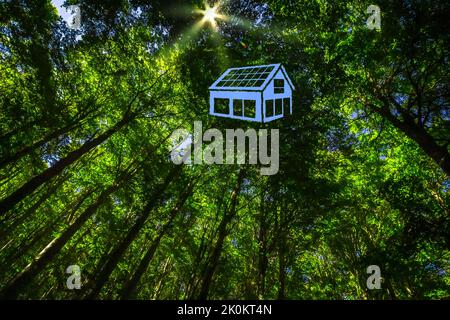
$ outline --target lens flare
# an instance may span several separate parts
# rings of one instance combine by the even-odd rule
[[[217,30],[217,20],[227,20],[227,17],[223,15],[218,12],[219,8],[219,4],[214,5],[216,6],[210,7],[206,2],[205,5],[205,9],[203,10],[196,10],[196,12],[200,13],[203,17],[201,21],[202,24],[208,23],[214,30]]]
[[[205,10],[204,15],[204,19],[211,23],[215,22],[216,17],[217,17],[216,9],[214,6],[213,8],[209,8]]]

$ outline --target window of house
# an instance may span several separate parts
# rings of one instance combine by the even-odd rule
[[[235,99],[234,101],[233,99],[233,115],[236,116],[243,116],[243,100],[239,99]]]
[[[221,98],[214,98],[214,112],[220,114],[229,114],[229,99]]]
[[[283,101],[283,109],[286,110],[287,113],[289,111],[290,113],[290,98],[284,98]]]
[[[244,116],[247,117],[251,118],[255,118],[256,110],[256,101],[254,100],[244,100]]]
[[[284,80],[282,79],[274,79],[274,92],[275,94],[284,93]]]
[[[279,115],[283,114],[283,99],[276,99],[275,102],[275,115]]]
[[[272,117],[274,115],[273,108],[273,100],[266,100],[266,111],[265,116],[268,117]]]

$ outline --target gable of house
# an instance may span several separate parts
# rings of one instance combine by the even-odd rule
[[[287,95],[291,95],[293,90],[290,79],[286,75],[281,68],[280,68],[273,77],[267,84],[263,89],[263,92],[265,96],[270,95],[276,95],[280,94]]]

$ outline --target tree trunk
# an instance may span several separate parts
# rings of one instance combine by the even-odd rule
[[[386,285],[388,293],[391,299],[392,300],[396,300],[397,298],[395,291],[389,278],[389,276],[388,276],[384,278]]]
[[[134,298],[137,286],[142,276],[146,271],[151,260],[160,242],[163,237],[171,228],[173,221],[178,213],[181,209],[193,190],[194,183],[192,180],[188,185],[186,190],[182,193],[177,202],[176,206],[171,210],[168,221],[167,221],[158,235],[151,244],[149,248],[145,254],[138,267],[129,281],[125,285],[120,299],[127,299]]]
[[[10,154],[6,156],[1,156],[0,164],[0,168],[2,168],[10,163],[18,160],[22,157],[30,153],[35,149],[47,142],[51,141],[51,140],[56,138],[62,134],[66,133],[82,125],[82,121],[95,112],[95,108],[91,106],[89,110],[88,108],[83,112],[79,112],[76,117],[70,120],[69,123],[62,128],[56,128],[56,130],[47,134],[45,137],[29,146],[21,146],[21,149],[13,154]],[[19,133],[24,133],[25,130],[30,131],[30,129],[39,123],[42,123],[45,118],[36,120],[26,124],[20,128],[9,132],[3,136],[0,137],[0,145],[9,145],[11,141],[8,141],[11,137]],[[15,138],[19,140],[22,140],[20,136]]]
[[[92,215],[108,198],[110,195],[121,187],[125,181],[129,180],[132,176],[134,171],[126,171],[108,188],[102,192],[95,202],[88,207],[60,236],[54,239],[35,257],[33,261],[29,264],[0,291],[0,298],[5,299],[16,299],[21,289],[25,286],[41,271],[42,271],[51,260],[65,245],[70,239]]]
[[[18,128],[13,129],[6,133],[0,136],[0,145],[7,145],[9,144],[12,137],[17,135],[20,133],[24,134],[23,133],[31,131],[31,129],[39,123],[43,121],[43,119],[42,118],[26,123]]]
[[[7,155],[0,160],[0,169],[1,169],[10,164],[19,160],[23,157],[29,154],[34,150],[48,142],[54,139],[76,127],[77,126],[73,124],[66,126],[50,133],[46,136],[40,140],[15,152],[14,154]]]
[[[96,138],[86,143],[78,149],[71,152],[64,158],[60,160],[52,166],[47,169],[30,180],[21,187],[0,202],[0,214],[4,214],[9,211],[12,207],[35,191],[38,187],[53,178],[74,162],[80,158],[85,154],[105,141],[112,135],[118,131],[134,118],[129,116],[124,116],[117,124]]]
[[[278,299],[281,300],[285,299],[285,291],[286,265],[285,249],[283,240],[280,241],[279,254],[279,282]]]
[[[170,256],[166,259],[163,269],[158,278],[158,283],[155,290],[154,289],[154,293],[152,297],[154,300],[158,298],[162,289],[164,285],[163,280],[168,273],[169,273],[171,269],[170,268],[168,269],[169,264],[171,259]]]
[[[62,214],[52,223],[47,222],[47,226],[43,227],[43,231],[39,232],[38,234],[33,236],[33,237],[29,243],[17,249],[17,250],[11,258],[8,258],[9,261],[14,261],[20,257],[25,255],[29,249],[35,245],[39,240],[44,239],[46,235],[51,235],[51,233],[58,224],[67,217],[67,213],[71,215],[75,213],[84,202],[94,191],[94,189],[91,189],[76,200],[76,202],[69,205],[70,209],[69,212],[64,212],[64,214]],[[70,224],[71,220],[68,221]]]
[[[235,186],[231,195],[231,204],[230,208],[225,214],[219,225],[218,239],[212,254],[210,261],[207,265],[202,279],[201,289],[199,294],[198,299],[205,300],[208,296],[210,286],[212,279],[220,258],[225,238],[228,232],[227,228],[236,213],[236,209],[238,198],[240,191],[241,185],[244,175],[244,170],[241,169],[239,173],[237,181]]]
[[[17,227],[27,220],[28,217],[33,213],[54,193],[55,193],[58,188],[67,180],[69,176],[67,174],[66,176],[58,178],[58,181],[55,181],[35,203],[21,215],[17,217],[12,221],[10,225],[5,225],[2,229],[0,235],[0,242],[1,242],[14,231],[16,227]],[[9,216],[5,216],[1,224],[5,224],[6,220],[10,218]]]
[[[285,299],[285,292],[286,270],[286,238],[288,230],[286,229],[287,225],[287,221],[285,211],[282,206],[280,209],[280,213],[278,239],[279,266],[279,280],[278,299],[281,300]]]
[[[381,108],[373,106],[372,109],[386,119],[403,132],[410,138],[415,141],[424,152],[435,161],[446,174],[450,177],[450,154],[447,146],[440,146],[430,134],[421,126],[415,123],[411,116],[410,116],[405,112],[402,113],[403,121],[399,120],[398,118],[391,114],[389,106],[385,106]]]
[[[188,299],[193,299],[194,296],[199,283],[197,275],[197,271],[198,267],[201,263],[204,258],[207,246],[205,242],[206,242],[206,236],[207,230],[204,226],[203,230],[200,243],[194,259],[192,265],[189,279],[186,291],[185,297],[188,297]],[[224,198],[219,198],[222,199]]]
[[[267,222],[266,211],[264,205],[264,193],[261,196],[260,214],[259,229],[258,240],[259,244],[258,261],[258,270],[259,268],[258,277],[258,293],[259,299],[264,299],[265,293],[265,284],[267,268],[268,263],[267,254]]]
[[[84,297],[87,299],[92,299],[96,298],[114,270],[120,259],[144,225],[153,209],[158,203],[168,186],[181,172],[181,166],[175,166],[167,176],[162,184],[157,188],[150,198],[154,200],[148,203],[135,223],[128,232],[124,239],[115,247],[111,253],[108,253],[108,257],[105,263],[100,266],[95,274],[99,275],[99,277],[95,279],[94,283],[90,285],[93,289]]]

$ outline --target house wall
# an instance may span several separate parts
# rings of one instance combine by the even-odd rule
[[[262,122],[262,103],[261,96],[262,96],[260,91],[218,91],[210,90],[210,110],[209,114],[211,115],[235,119],[242,119],[251,121],[255,121]],[[242,116],[235,116],[233,113],[233,99],[248,100],[254,100],[256,105],[255,112],[255,117],[253,118]],[[214,98],[224,98],[229,99],[229,105],[228,114],[214,113]]]
[[[267,122],[281,118],[286,114],[292,114],[292,89],[289,84],[288,80],[285,78],[283,73],[280,69],[266,87],[263,92],[263,104],[264,122]],[[271,116],[266,115],[267,108],[266,105],[267,100],[273,100],[275,106],[275,99],[283,99],[285,98],[289,98],[289,106],[283,106],[283,110],[281,115],[277,115]],[[274,93],[274,79],[284,79],[284,93]]]

